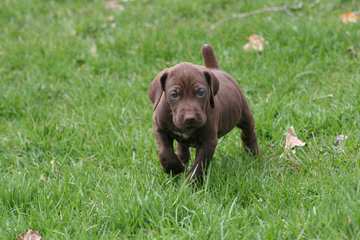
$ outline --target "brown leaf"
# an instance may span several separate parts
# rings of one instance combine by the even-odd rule
[[[37,231],[30,229],[28,230],[26,230],[28,231],[22,234],[17,237],[17,240],[41,240],[42,238],[38,231]]]
[[[261,36],[254,34],[252,34],[252,35],[248,37],[248,43],[245,44],[243,48],[245,51],[249,51],[262,52],[264,50],[265,44],[265,39]]]
[[[106,0],[105,3],[106,10],[107,9],[113,11],[122,11],[124,10],[124,6],[120,4],[117,0]]]
[[[305,146],[305,142],[301,141],[296,135],[295,131],[293,127],[290,127],[287,132],[286,138],[285,141],[285,150],[289,150],[294,148],[297,147],[301,147]]]
[[[340,17],[341,21],[345,24],[352,23],[356,23],[360,21],[360,13],[352,12],[346,12],[348,13],[341,14]]]

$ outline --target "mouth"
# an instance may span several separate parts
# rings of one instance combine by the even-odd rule
[[[181,125],[183,126],[179,125],[181,126],[176,126],[177,131],[184,134],[192,134],[198,127],[194,125]]]
[[[189,122],[183,121],[182,121],[179,119],[174,118],[173,120],[174,124],[179,131],[184,132],[192,132],[200,128],[206,123],[201,120],[199,119],[195,119],[192,121],[187,121]]]
[[[192,124],[188,124],[184,126],[184,129],[187,130],[192,130],[197,128],[201,125],[199,124],[194,123]]]
[[[195,130],[197,128],[193,126],[185,126],[183,129],[184,132],[191,132]]]
[[[190,124],[184,124],[182,128],[182,130],[186,132],[190,132],[194,131],[202,126],[202,124],[200,123],[194,123]]]

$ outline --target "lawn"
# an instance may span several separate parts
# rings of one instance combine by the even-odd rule
[[[236,0],[141,0],[119,1],[121,9],[107,9],[102,0],[1,0],[0,11],[0,239],[13,239],[30,228],[39,231],[44,239],[342,239],[360,239],[360,23],[343,24],[339,17],[342,13],[360,10],[360,2],[351,0],[307,1],[297,10],[259,14],[239,19],[228,19],[232,14],[252,11],[291,2],[283,0],[240,1]],[[261,154],[258,158],[249,157],[241,147],[240,132],[236,129],[220,140],[205,183],[196,189],[187,183],[184,176],[173,178],[166,175],[160,167],[151,128],[152,108],[147,93],[149,83],[161,69],[182,61],[201,63],[200,47],[206,42],[212,44],[222,68],[233,75],[244,91],[254,114]],[[284,135],[290,126],[294,127],[299,138],[307,145],[292,152],[284,152]],[[268,41],[263,53],[244,52],[243,48],[248,36],[257,33]],[[339,146],[334,146],[335,139],[340,133],[349,137]]]

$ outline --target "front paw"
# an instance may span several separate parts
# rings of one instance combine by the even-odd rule
[[[185,168],[189,160],[189,156],[183,153],[179,153],[177,152],[176,154],[178,159]]]
[[[258,156],[260,153],[260,151],[256,141],[255,142],[246,146],[245,145],[245,150],[249,153],[254,156]]]
[[[175,154],[163,153],[159,155],[161,165],[166,173],[176,175],[183,172],[185,170],[185,166],[178,158]]]

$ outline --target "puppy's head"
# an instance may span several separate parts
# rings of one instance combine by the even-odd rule
[[[207,122],[207,108],[210,107],[214,108],[214,97],[218,91],[219,85],[218,81],[210,70],[187,63],[181,63],[165,71],[160,78],[160,81],[162,90],[165,94],[165,98],[171,110],[173,123],[179,129],[185,131],[193,130],[202,126]]]

